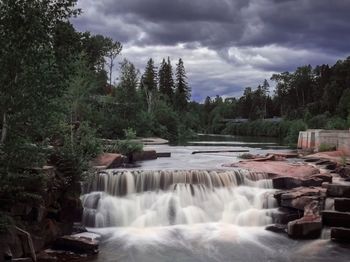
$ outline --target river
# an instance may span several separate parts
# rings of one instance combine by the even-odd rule
[[[82,198],[84,206],[84,224],[92,231],[102,235],[101,253],[94,261],[139,262],[210,262],[242,261],[247,262],[270,261],[350,261],[349,249],[326,239],[311,241],[290,240],[287,236],[266,231],[265,227],[273,222],[273,217],[278,211],[273,195],[272,183],[265,175],[232,168],[224,168],[222,164],[237,162],[241,153],[192,154],[193,151],[214,150],[248,150],[254,154],[264,154],[268,152],[287,149],[274,140],[257,141],[231,137],[211,137],[203,137],[198,141],[193,141],[184,146],[171,146],[167,145],[151,146],[145,149],[155,149],[159,152],[172,152],[172,158],[162,158],[152,161],[140,162],[141,167],[128,170],[109,170],[96,176],[86,193]]]

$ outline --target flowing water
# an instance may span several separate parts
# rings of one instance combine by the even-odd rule
[[[83,222],[90,230],[103,236],[101,252],[96,261],[137,262],[167,262],[173,261],[184,262],[269,261],[329,261],[335,259],[339,261],[350,261],[349,249],[332,243],[328,240],[306,241],[294,241],[283,235],[272,233],[265,230],[265,226],[273,223],[274,214],[278,213],[273,195],[272,183],[265,174],[254,173],[239,169],[218,169],[223,163],[236,161],[238,154],[191,155],[191,150],[203,150],[209,147],[201,145],[180,147],[158,146],[157,150],[172,151],[173,157],[169,159],[161,159],[142,163],[142,169],[126,170],[109,170],[97,174],[85,189],[85,193],[82,197],[84,208]],[[266,152],[267,148],[257,147],[255,143],[253,148],[235,144],[234,148],[249,148],[256,153]],[[228,146],[220,144],[220,148]],[[219,146],[215,144],[211,148]]]

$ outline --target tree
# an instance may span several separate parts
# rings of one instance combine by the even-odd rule
[[[125,59],[121,64],[120,82],[119,82],[117,90],[118,90],[117,95],[117,99],[119,106],[122,110],[122,116],[125,121],[130,124],[130,121],[134,121],[136,117],[136,112],[139,106],[138,104],[137,87],[139,83],[139,72],[136,68],[132,63]]]
[[[170,59],[168,56],[168,60],[167,63],[165,59],[164,58],[159,69],[158,75],[159,83],[159,92],[170,102],[172,102],[174,91],[174,84],[172,68]]]
[[[114,64],[114,61],[116,58],[120,53],[122,49],[122,45],[117,41],[113,42],[113,40],[111,39],[109,39],[108,49],[107,54],[107,56],[109,60],[109,83],[111,87],[112,85],[112,76]]]
[[[157,93],[157,77],[156,68],[155,68],[153,59],[152,58],[148,60],[146,68],[144,73],[141,79],[141,88],[145,96],[148,110],[148,114],[152,111],[155,101]]]
[[[187,82],[187,78],[185,69],[184,64],[181,58],[180,58],[178,63],[176,66],[176,74],[175,72],[176,78],[175,84],[176,88],[174,102],[175,107],[180,111],[185,110],[187,106],[187,104],[191,96],[191,89],[188,84]]]
[[[4,160],[8,168],[19,166],[17,160],[31,159],[34,154],[27,148],[22,148],[26,144],[38,144],[37,141],[44,136],[53,120],[52,111],[55,105],[54,101],[63,94],[66,83],[62,81],[57,65],[53,48],[54,44],[55,29],[58,24],[79,13],[74,7],[76,0],[49,1],[23,1],[3,0],[0,4],[0,68],[1,72],[0,79],[1,84],[0,95],[0,112],[2,116],[1,144],[8,161]],[[35,165],[37,161],[33,161],[30,165]]]

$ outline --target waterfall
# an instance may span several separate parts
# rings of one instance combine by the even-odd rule
[[[95,227],[148,227],[215,222],[234,224],[242,226],[262,226],[272,222],[271,215],[276,205],[273,195],[272,183],[265,174],[250,172],[246,170],[237,169],[229,171],[224,170],[210,171],[202,170],[148,171],[114,171],[98,173],[87,187],[82,199],[84,208],[83,222],[86,226]]]

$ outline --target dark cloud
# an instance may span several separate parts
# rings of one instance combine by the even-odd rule
[[[129,24],[136,26],[145,34],[148,43],[169,45],[184,42],[198,41],[205,46],[216,47],[223,47],[233,45],[240,45],[261,46],[271,44],[279,44],[292,47],[300,46],[323,47],[331,50],[348,51],[348,44],[350,40],[350,1],[346,0],[319,1],[313,0],[292,0],[286,1],[272,0],[148,0],[104,0],[95,6],[99,15],[112,19],[117,16],[126,23],[114,29],[117,37],[122,27]],[[134,37],[130,31],[129,39]],[[89,5],[83,6],[87,9]]]
[[[350,0],[344,0],[98,0],[79,0],[79,5],[84,9],[84,14],[73,22],[77,28],[107,35],[122,42],[125,48],[124,53],[128,54],[130,60],[138,61],[141,67],[146,61],[141,62],[140,57],[146,59],[152,55],[158,57],[159,46],[168,47],[166,55],[162,50],[161,55],[182,57],[189,62],[189,72],[196,71],[193,77],[194,93],[196,97],[202,92],[203,96],[217,92],[221,94],[236,93],[245,85],[251,85],[260,78],[268,78],[270,73],[291,70],[300,65],[311,64],[333,63],[337,60],[344,58],[350,53]],[[233,71],[221,77],[208,77],[205,71],[205,61],[199,58],[208,56],[215,61],[215,65],[222,70],[228,68]],[[193,55],[192,51],[207,47],[207,53]],[[134,46],[139,47],[138,52],[127,50]],[[214,59],[212,52],[209,56],[209,51],[213,51],[217,54]],[[195,63],[196,58],[201,60],[201,63]],[[221,70],[214,70],[218,75]],[[199,80],[205,76],[203,83]],[[202,67],[202,71],[196,67]],[[229,91],[232,86],[234,90]]]

